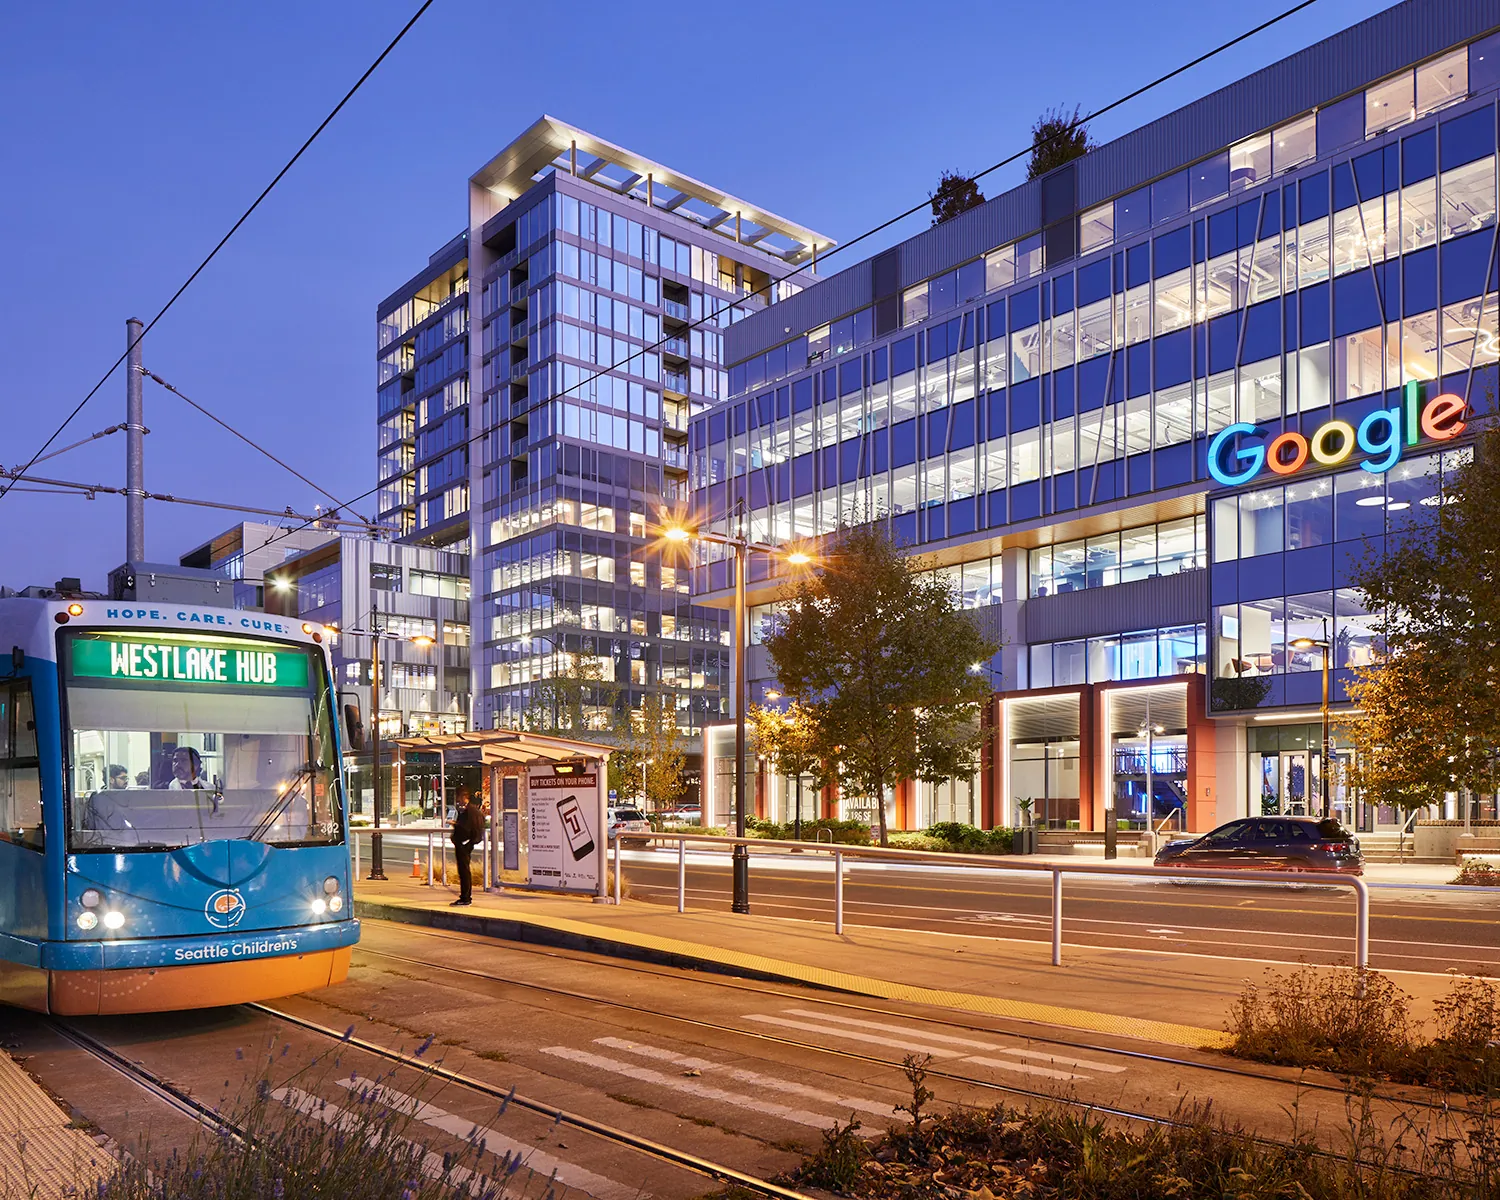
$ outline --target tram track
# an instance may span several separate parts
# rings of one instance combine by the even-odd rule
[[[585,1133],[617,1148],[625,1148],[652,1159],[777,1200],[812,1200],[806,1194],[591,1118],[480,1079],[381,1044],[340,1031],[260,1002],[243,1004],[246,1009],[283,1022],[306,1032],[412,1069],[428,1076],[552,1120],[558,1124]]]
[[[186,1090],[174,1084],[164,1076],[127,1057],[106,1043],[69,1022],[52,1018],[49,1025],[61,1038],[134,1084],[143,1092],[213,1132],[230,1138],[241,1145],[248,1145],[251,1139],[245,1130],[211,1106],[197,1100]]]
[[[603,995],[496,975],[489,972],[391,953],[361,945],[357,953],[607,1007],[740,1038],[856,1060],[901,1071],[902,1062],[790,1037],[738,1027],[633,1004]],[[919,1019],[926,1023],[964,1032],[1012,1037],[1058,1048],[1104,1054],[1160,1066],[1181,1068],[1284,1086],[1299,1092],[1317,1091],[1345,1097],[1350,1089],[1344,1084],[1300,1076],[1293,1078],[1270,1072],[1043,1034],[1029,1029],[965,1023],[948,1016],[923,1014]],[[1056,1094],[961,1074],[930,1065],[928,1075],[960,1084],[1036,1099],[1057,1100]],[[817,1004],[867,1015],[914,1019],[912,1012],[818,995]],[[773,998],[806,1002],[807,994],[718,978],[709,986]],[[1407,1094],[1373,1090],[1369,1099],[1441,1113],[1451,1108],[1447,1103]],[[681,982],[697,982],[690,973],[647,968],[634,964],[610,962],[608,966],[622,971]],[[562,961],[594,961],[520,944],[506,944],[506,951]],[[481,944],[464,937],[420,927],[402,925],[402,932],[465,945]],[[1154,1120],[1149,1114],[1134,1114],[1121,1109],[1113,1115]],[[1084,1105],[1111,1112],[1108,1106]]]
[[[664,1160],[683,1165],[678,1152],[585,1117],[579,1117],[544,1102],[523,1100],[512,1091],[418,1059],[402,1051],[344,1034],[309,1019],[263,1004],[248,1004],[247,1008],[279,1019],[302,1029],[344,1042],[386,1060],[429,1072],[433,1077],[473,1089],[490,1098],[512,1097],[510,1102],[586,1132],[597,1132],[616,1144],[632,1146],[645,1142],[652,1156],[671,1155]],[[809,1051],[902,1072],[906,1064],[875,1055],[683,1017],[570,990],[513,981],[473,970],[367,950],[370,954],[505,984],[513,983],[549,994],[572,998],[773,1043],[801,1051]],[[1139,1124],[1183,1130],[1199,1129],[1202,1121],[1141,1111],[1121,1106],[959,1074],[928,1063],[927,1076],[980,1089]],[[1358,1157],[1351,1160],[1348,1152],[1246,1132],[1240,1134],[1250,1142],[1266,1148],[1296,1151],[1414,1178],[1424,1177],[1420,1170],[1388,1161],[1375,1162]],[[802,1194],[730,1169],[708,1166],[699,1172],[744,1187],[764,1196],[810,1200]],[[1394,1096],[1369,1096],[1392,1104],[1423,1107],[1437,1114],[1450,1115],[1449,1106]],[[1126,1052],[1137,1056],[1187,1067],[1203,1066],[1190,1061]],[[1256,1072],[1243,1072],[1255,1078],[1298,1087],[1297,1083]],[[936,1023],[993,1034],[998,1031],[944,1020]],[[839,1006],[876,1014],[888,1011],[847,1004]],[[1110,1047],[1089,1047],[1101,1053],[1117,1053]],[[658,971],[642,972],[669,978],[681,978]],[[1346,1089],[1325,1085],[1331,1091],[1347,1095]],[[792,995],[773,991],[761,994]],[[1082,1047],[1083,1043],[1057,1042]],[[547,957],[568,958],[543,952]],[[1028,1033],[1017,1036],[1034,1040]],[[1240,1073],[1229,1067],[1227,1074]],[[960,1101],[957,1107],[970,1107]]]

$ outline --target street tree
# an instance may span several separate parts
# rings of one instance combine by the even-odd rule
[[[1085,123],[1081,117],[1079,106],[1070,114],[1062,107],[1045,110],[1033,125],[1031,153],[1027,168],[1027,180],[1037,178],[1073,159],[1080,157],[1094,148]]]
[[[989,694],[988,682],[973,670],[997,650],[958,605],[950,587],[901,554],[880,525],[871,525],[841,532],[825,549],[823,570],[802,580],[791,593],[782,622],[764,642],[783,690],[808,712],[817,758],[837,766],[841,790],[873,803],[881,845],[888,844],[884,794],[905,779],[937,781],[974,772],[982,739],[980,707]]]
[[[1403,527],[1390,529],[1384,550],[1370,546],[1353,579],[1363,596],[1380,652],[1375,662],[1355,668],[1348,691],[1363,714],[1346,726],[1356,751],[1355,778],[1370,800],[1412,810],[1436,803],[1450,791],[1495,792],[1497,783],[1496,753],[1500,748],[1500,706],[1494,702],[1500,685],[1500,521],[1500,427],[1485,429],[1468,464],[1446,475],[1438,503],[1418,503],[1402,513]]]
[[[677,723],[675,706],[670,698],[654,693],[646,696],[640,708],[630,711],[619,735],[620,748],[610,757],[609,784],[621,801],[638,801],[656,808],[670,807],[684,793],[686,756],[683,737]]]
[[[620,697],[620,689],[605,673],[606,660],[571,652],[563,656],[564,665],[557,675],[538,681],[531,689],[530,702],[523,718],[527,729],[534,732],[569,734],[576,737],[610,732],[616,722],[615,714]]]
[[[985,198],[973,179],[958,172],[943,171],[941,175],[939,185],[934,192],[929,193],[932,213],[932,225],[936,226],[984,202]]]
[[[824,760],[819,756],[818,728],[815,715],[807,706],[794,701],[783,711],[758,705],[750,707],[747,714],[757,752],[765,757],[778,775],[795,780],[794,837],[801,839],[802,784],[804,776],[813,775],[815,792],[826,785],[822,769]]]

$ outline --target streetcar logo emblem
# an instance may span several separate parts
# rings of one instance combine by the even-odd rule
[[[221,889],[210,896],[205,905],[205,914],[210,924],[216,928],[226,930],[235,927],[243,917],[246,907],[244,899],[239,890],[229,889]]]

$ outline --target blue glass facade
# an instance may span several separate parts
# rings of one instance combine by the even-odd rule
[[[715,517],[746,501],[756,536],[774,541],[823,535],[844,524],[883,520],[897,540],[960,571],[968,560],[1003,561],[984,616],[1006,641],[999,663],[1002,694],[1187,674],[1207,676],[1187,725],[1208,722],[1194,753],[1217,757],[1216,780],[1190,800],[1196,817],[1228,819],[1250,806],[1245,710],[1262,719],[1318,702],[1319,661],[1287,645],[1326,616],[1336,645],[1335,702],[1350,668],[1371,654],[1368,619],[1349,583],[1349,555],[1396,523],[1427,513],[1461,446],[1415,445],[1387,476],[1309,464],[1282,482],[1273,474],[1228,494],[1208,474],[1208,445],[1217,433],[1241,421],[1272,437],[1400,405],[1403,385],[1467,397],[1474,412],[1491,406],[1500,339],[1496,217],[1496,91],[1500,78],[1500,11],[1490,4],[1438,10],[1406,4],[1259,74],[1243,101],[1232,87],[1156,124],[1220,128],[1235,140],[1194,161],[1160,162],[1157,178],[1130,177],[1112,143],[1013,195],[1002,196],[847,273],[797,298],[808,322],[785,329],[794,304],[728,331],[730,399],[692,421],[694,506]],[[1307,89],[1308,56],[1401,65],[1287,113],[1284,94]],[[712,598],[731,586],[730,561],[708,555],[695,570],[695,591]],[[1430,12],[1461,36],[1424,49],[1402,31]],[[1116,565],[1139,529],[1159,540],[1130,579]],[[777,587],[762,562],[751,567],[752,603],[770,603]],[[984,815],[999,822],[1010,800],[998,771]],[[1095,810],[1104,811],[1109,769],[1095,771]],[[1040,558],[1066,588],[1035,585]],[[868,302],[840,313],[833,300],[862,290]]]

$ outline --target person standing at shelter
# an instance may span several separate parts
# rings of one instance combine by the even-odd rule
[[[460,884],[460,896],[452,903],[452,907],[472,905],[472,873],[471,856],[474,846],[482,840],[484,831],[484,818],[478,795],[468,796],[465,803],[465,791],[461,789],[459,793],[460,803],[450,836],[451,841],[455,849],[455,858]]]

